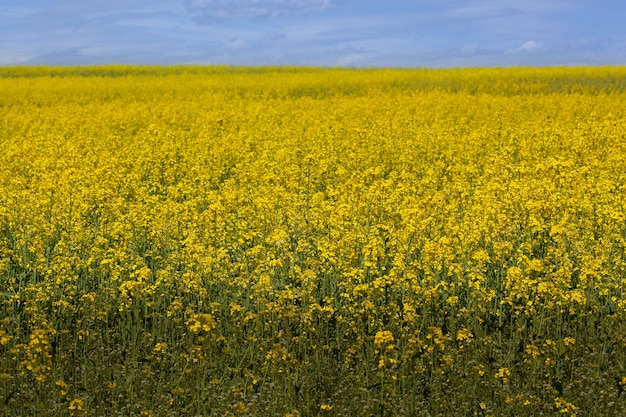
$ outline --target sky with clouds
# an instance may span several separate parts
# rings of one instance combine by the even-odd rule
[[[83,65],[116,63],[133,64],[317,65],[322,66],[446,67],[540,65],[626,65],[626,26],[622,22],[626,15],[626,2],[599,0],[264,0],[1,0],[0,5],[0,65]]]

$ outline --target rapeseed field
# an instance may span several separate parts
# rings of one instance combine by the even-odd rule
[[[111,66],[107,67],[0,67],[0,416],[623,416],[626,409],[626,304],[623,291],[626,267],[626,68],[366,69]]]

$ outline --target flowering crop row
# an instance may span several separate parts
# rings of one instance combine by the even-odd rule
[[[0,415],[418,415],[620,415],[626,407],[626,305],[622,288],[626,269],[626,68],[549,68],[434,70],[352,70],[307,68],[150,67],[0,68]]]

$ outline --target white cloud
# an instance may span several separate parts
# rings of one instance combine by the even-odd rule
[[[366,54],[354,53],[353,54],[349,54],[338,57],[335,62],[335,65],[340,66],[355,66],[362,65],[367,62],[368,57]]]
[[[471,43],[467,43],[463,45],[462,44],[461,51],[464,56],[465,55],[473,55],[477,53],[479,48],[479,44],[477,42],[473,42]]]
[[[36,13],[38,9],[30,7],[4,7],[0,9],[0,18],[22,18],[31,14]]]
[[[0,50],[0,65],[14,65],[17,63],[24,62],[32,58],[33,58],[32,54],[26,54],[21,51],[13,50]]]
[[[539,42],[531,40],[529,40],[518,47],[512,50],[511,52],[518,53],[533,53],[543,51],[545,48],[543,42],[539,41]]]
[[[201,14],[203,17],[213,19],[236,19],[266,17],[270,17],[323,10],[333,6],[336,0],[184,0],[185,7],[192,12]]]

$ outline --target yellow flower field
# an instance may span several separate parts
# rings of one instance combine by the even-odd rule
[[[626,67],[474,69],[338,69],[274,67],[109,67],[0,67],[0,415],[75,416],[327,416],[451,416],[622,415],[626,407],[626,304],[623,292],[626,266]]]

